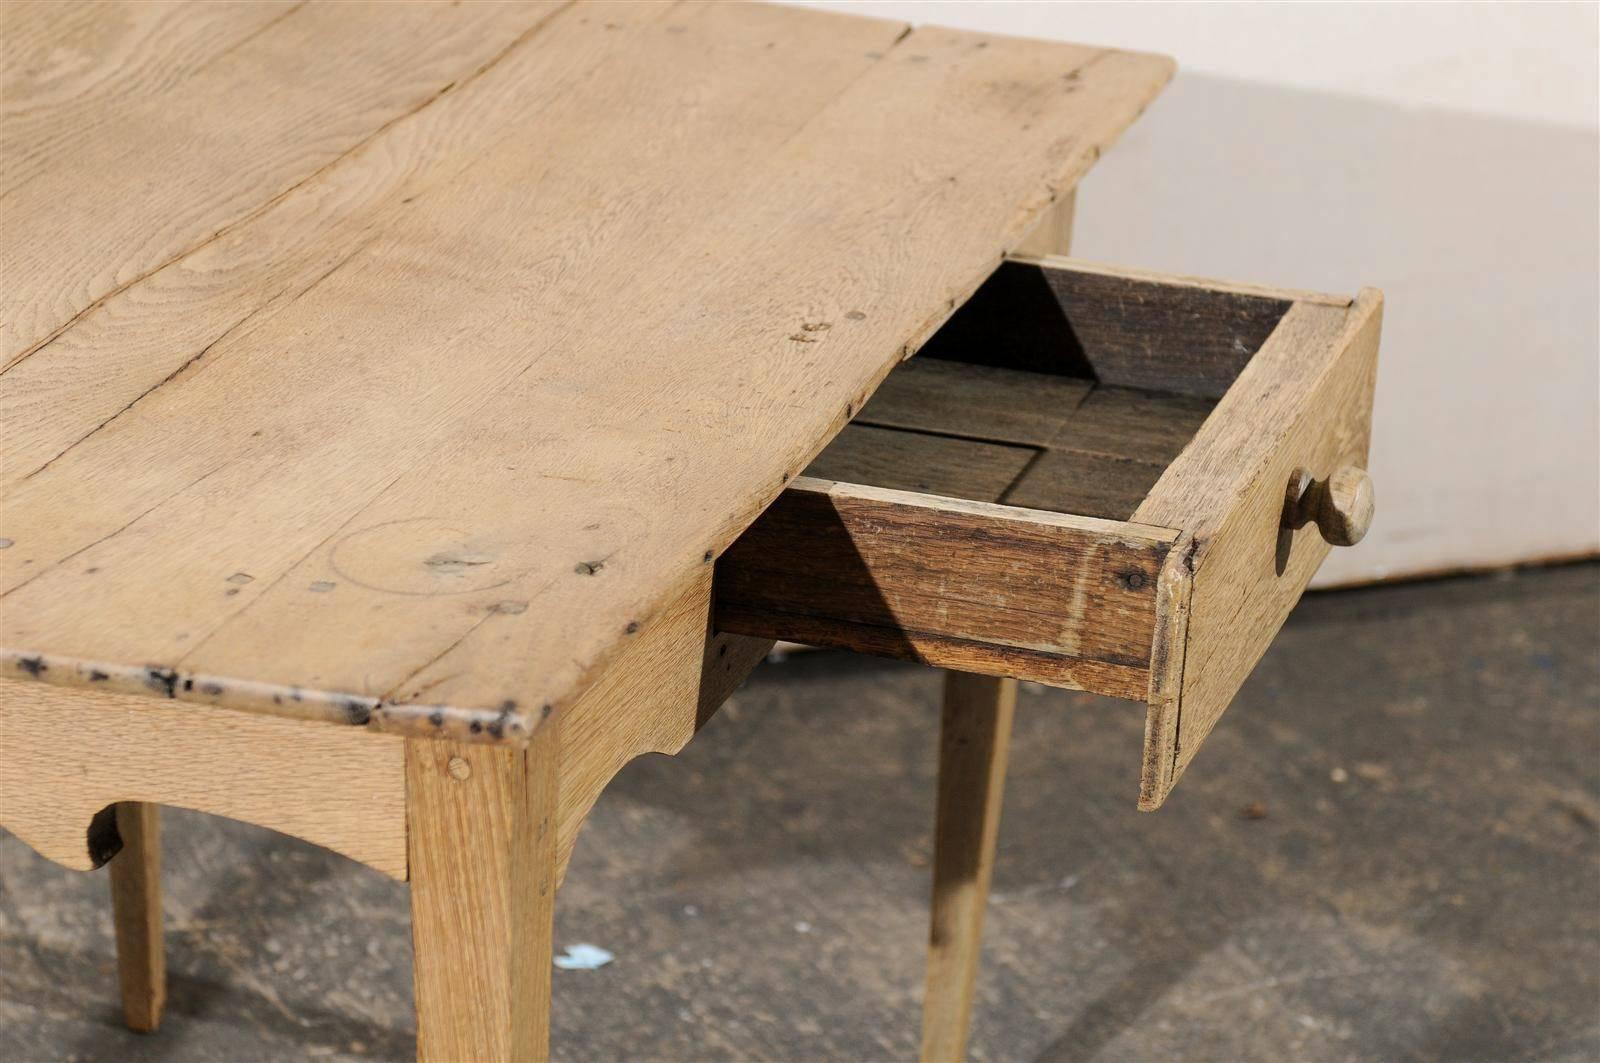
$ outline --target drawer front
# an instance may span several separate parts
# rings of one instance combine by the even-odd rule
[[[1365,470],[1382,306],[1381,294],[1367,289],[1347,307],[1297,302],[1226,394],[1194,440],[1170,466],[1135,513],[1137,520],[1183,529],[1187,571],[1175,577],[1188,597],[1183,658],[1169,663],[1163,691],[1152,690],[1140,804],[1153,809],[1164,800],[1284,622],[1330,548],[1317,524],[1284,528],[1286,489],[1301,469],[1322,483],[1340,469]]]
[[[1323,489],[1335,471],[1364,469],[1382,297],[1372,291],[1352,299],[1152,275],[1050,258],[1007,262],[916,356],[895,370],[824,452],[717,562],[715,625],[722,631],[858,651],[1108,694],[1148,705],[1139,807],[1159,807],[1278,629],[1334,540],[1353,537],[1349,485],[1365,478],[1351,470],[1337,492]],[[1301,489],[1286,512],[1290,480]]]

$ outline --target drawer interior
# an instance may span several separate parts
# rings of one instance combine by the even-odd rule
[[[854,419],[806,470],[808,476],[945,497],[1116,520],[1128,520],[1287,311],[1291,301],[1254,292],[1150,280],[1119,274],[1056,269],[1014,260],[1003,265],[917,356],[898,365]]]
[[[867,405],[805,472],[808,476],[957,498],[1118,520],[1128,520],[1170,462],[1184,449],[1215,404],[1213,400],[1180,394],[1098,385],[1088,379],[917,357],[898,366]]]

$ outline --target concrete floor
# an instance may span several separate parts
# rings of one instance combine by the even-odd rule
[[[1600,565],[1582,566],[1315,596],[1303,603],[1163,812],[1133,812],[1143,709],[1075,693],[1028,688],[1021,701],[971,1054],[982,1060],[1600,1060]],[[915,1056],[930,842],[938,678],[924,668],[816,653],[765,666],[680,758],[642,758],[618,777],[589,821],[559,906],[558,942],[603,945],[617,960],[599,971],[556,971],[555,1052],[566,1059],[868,1060]],[[411,1059],[413,1047],[406,890],[340,858],[257,828],[173,811],[165,843],[172,1004],[158,1036],[129,1035],[118,1026],[105,876],[68,873],[0,836],[0,1060],[152,1060]]]

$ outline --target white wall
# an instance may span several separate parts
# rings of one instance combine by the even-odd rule
[[[1372,461],[1380,508],[1372,533],[1357,549],[1334,551],[1318,580],[1326,584],[1600,551],[1600,8],[1592,4],[1276,4],[831,2],[814,5],[922,22],[1163,52],[1178,59],[1181,71],[1171,87],[1081,185],[1074,252],[1084,259],[1339,292],[1373,284],[1387,295]]]

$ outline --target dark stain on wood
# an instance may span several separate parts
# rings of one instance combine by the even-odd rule
[[[516,709],[516,703],[509,700],[503,703],[495,717],[486,725],[486,729],[490,736],[498,740],[505,737],[507,724],[511,721]]]
[[[179,677],[174,669],[151,665],[146,667],[144,676],[146,685],[167,698],[175,698]]]

